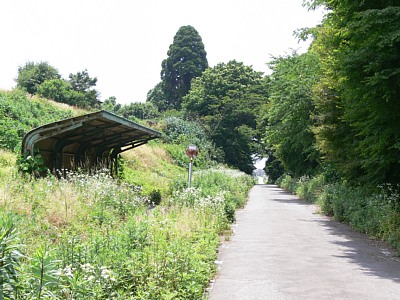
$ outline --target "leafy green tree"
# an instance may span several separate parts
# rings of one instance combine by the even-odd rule
[[[116,102],[116,97],[114,96],[110,96],[112,97],[107,98],[102,104],[101,108],[104,110],[111,111],[109,112],[117,113],[121,108],[121,104],[120,104]]]
[[[92,87],[96,86],[97,81],[97,77],[91,78],[89,75],[86,69],[81,72],[74,74],[71,73],[69,76],[69,81],[73,89],[78,92],[85,92],[90,91]]]
[[[162,88],[163,82],[159,82],[156,86],[147,93],[147,97],[146,102],[149,102],[154,104],[157,108],[159,112],[163,112],[169,109],[170,108],[163,90]]]
[[[191,90],[185,98],[182,105],[190,117],[198,119],[205,127],[216,147],[222,149],[225,157],[225,162],[232,166],[234,166],[247,173],[252,174],[253,166],[252,154],[260,152],[256,129],[257,125],[258,112],[262,105],[267,101],[266,86],[266,82],[261,73],[254,71],[251,67],[235,61],[231,61],[226,64],[222,63],[213,68],[205,70],[202,76],[193,80]]]
[[[37,63],[33,62],[28,62],[23,66],[18,67],[18,75],[16,79],[17,84],[17,88],[19,88],[31,94],[36,94],[37,91],[40,85],[47,80],[60,79],[61,77],[59,74],[57,69],[51,66],[46,62],[41,62]]]
[[[71,90],[71,86],[69,83],[62,79],[50,79],[52,80],[47,80],[40,85],[37,90],[37,94],[38,94],[45,98],[54,100],[58,102],[70,104]]]
[[[273,71],[269,87],[270,97],[269,107],[267,113],[267,120],[268,124],[266,132],[266,139],[274,154],[278,158],[285,168],[285,170],[295,176],[300,176],[304,174],[312,174],[317,169],[319,154],[316,148],[316,143],[314,134],[312,130],[314,123],[312,116],[315,109],[312,98],[313,94],[313,88],[317,81],[319,72],[318,59],[314,52],[310,52],[300,55],[295,52],[290,56],[280,57],[276,58],[270,65]]]
[[[316,36],[313,47],[320,57],[323,74],[317,90],[316,104],[319,112],[318,116],[320,123],[316,130],[319,145],[327,161],[332,162],[343,176],[355,182],[366,181],[371,182],[400,182],[400,104],[400,36],[399,32],[400,8],[397,1],[386,0],[382,1],[354,1],[334,0],[332,1],[313,1],[313,5],[322,4],[331,9],[322,26],[316,29]]]
[[[72,72],[69,76],[69,83],[71,84],[72,90],[76,92],[73,93],[71,98],[75,100],[76,105],[86,107],[98,107],[99,105],[98,95],[98,91],[93,88],[96,86],[97,81],[97,77],[91,78],[89,75],[86,69],[73,75]]]
[[[206,56],[206,52],[201,37],[195,28],[189,25],[187,26],[181,26],[175,36],[173,42],[170,46],[168,52],[168,58],[163,61],[161,74],[162,86],[166,101],[166,107],[171,108],[179,109],[183,98],[188,92],[190,89],[192,79],[201,75],[204,70],[208,67],[208,62]]]
[[[270,151],[268,154],[264,170],[265,170],[265,172],[268,176],[268,181],[272,183],[275,183],[285,172],[285,170],[281,163],[274,155],[273,151]]]
[[[127,105],[123,105],[116,113],[117,113],[128,119],[132,118],[143,119],[141,120],[147,119],[151,119],[157,117],[159,114],[157,108],[150,102],[143,103],[139,102],[134,102],[136,103],[131,103]]]

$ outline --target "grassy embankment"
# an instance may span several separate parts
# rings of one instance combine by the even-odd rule
[[[251,178],[239,172],[220,167],[195,172],[193,182],[195,187],[190,190],[185,189],[186,170],[176,165],[162,144],[154,143],[134,149],[124,154],[125,179],[119,182],[111,178],[106,172],[101,170],[94,176],[70,173],[66,179],[58,180],[51,176],[34,180],[17,172],[16,162],[21,135],[32,127],[58,119],[83,113],[66,107],[61,108],[43,99],[29,98],[18,92],[0,92],[0,130],[2,134],[0,157],[0,299],[202,299],[205,287],[216,271],[215,264],[220,233],[227,229],[234,216],[232,210],[243,205],[252,182]],[[162,197],[161,204],[152,209],[148,209],[150,197],[158,189]]]

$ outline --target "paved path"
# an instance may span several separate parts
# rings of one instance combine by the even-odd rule
[[[209,293],[209,299],[213,300],[236,299],[240,300],[251,299],[353,299],[400,299],[400,260],[381,242],[368,239],[365,235],[354,232],[346,225],[338,223],[316,213],[316,207],[305,202],[273,185],[257,185],[251,190],[249,201],[245,208],[237,212],[237,222],[234,233],[229,242],[222,244],[219,260],[220,272]]]

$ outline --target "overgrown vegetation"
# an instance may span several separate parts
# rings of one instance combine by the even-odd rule
[[[16,173],[15,154],[0,149],[0,207],[1,221],[0,262],[4,267],[0,273],[1,297],[11,299],[34,298],[199,299],[208,280],[215,270],[213,262],[219,233],[235,218],[235,209],[242,206],[252,181],[242,173],[221,168],[219,163],[226,163],[248,173],[253,169],[252,158],[262,155],[268,155],[266,170],[270,180],[310,201],[319,204],[323,212],[363,232],[388,241],[400,252],[400,199],[399,192],[400,168],[399,53],[400,37],[398,29],[400,14],[399,6],[392,1],[371,1],[316,0],[303,2],[312,9],[323,5],[329,10],[320,27],[298,31],[299,39],[312,35],[314,39],[308,53],[275,57],[270,64],[273,74],[266,76],[239,62],[220,63],[213,68],[207,68],[204,47],[196,30],[190,26],[184,26],[163,64],[162,81],[149,91],[146,103],[118,104],[113,96],[103,102],[103,108],[133,120],[155,119],[147,122],[165,133],[162,143],[151,143],[123,155],[122,176],[118,183],[102,171],[92,178],[82,174],[71,174],[64,180],[58,181],[51,177],[33,181]],[[33,127],[81,113],[69,108],[58,109],[55,104],[24,93],[39,94],[67,103],[72,99],[84,104],[87,96],[91,102],[97,95],[93,89],[96,79],[89,77],[86,71],[70,75],[70,81],[61,79],[56,69],[44,63],[28,65],[20,68],[17,89],[10,92],[0,92],[0,148],[18,152],[22,136]],[[203,169],[194,173],[193,189],[185,190],[187,158],[183,150],[190,144],[196,144],[201,150],[194,167]],[[191,76],[183,79],[178,66],[193,66],[198,57],[192,52],[188,61],[181,54],[191,47],[199,51],[201,63]],[[19,164],[28,169],[33,165],[27,158]],[[183,46],[180,34],[189,36]]]
[[[224,162],[224,157],[223,152],[212,143],[209,139],[205,129],[198,122],[186,120],[184,118],[175,116],[169,116],[164,119],[160,125],[162,130],[165,134],[165,148],[178,165],[183,166],[187,164],[187,156],[183,150],[190,144],[198,146],[199,154],[194,163],[196,166],[205,167],[213,165],[217,162]]]
[[[157,126],[166,131],[165,140],[148,144],[124,153],[121,166],[122,176],[114,180],[105,169],[90,176],[83,172],[64,172],[67,176],[57,180],[54,176],[40,177],[42,164],[39,156],[18,157],[22,135],[33,127],[82,113],[69,107],[59,108],[58,104],[15,90],[10,92],[1,92],[2,123],[0,129],[4,133],[0,153],[0,299],[201,299],[210,280],[216,272],[215,262],[221,235],[235,218],[235,208],[243,205],[253,181],[247,174],[220,167],[208,170],[197,170],[194,175],[195,188],[187,189],[187,159],[181,155],[189,142],[200,142],[203,155],[197,159],[195,168],[216,166],[216,162],[211,162],[210,152],[213,148],[199,125],[179,118],[159,122]],[[14,134],[13,127],[22,128],[18,135]],[[26,170],[28,175],[21,174],[19,170]],[[16,141],[12,145],[5,141]]]
[[[234,208],[243,205],[253,181],[247,175],[222,169],[198,172],[195,176],[196,188],[187,190],[180,181],[185,175],[185,169],[171,166],[174,171],[169,176],[179,174],[177,178],[165,178],[176,183],[168,185],[177,188],[162,192],[152,189],[147,195],[139,185],[117,182],[104,171],[100,171],[94,176],[70,172],[65,179],[59,180],[52,177],[30,180],[17,172],[15,165],[15,155],[2,150],[0,160],[0,212],[2,220],[0,250],[9,265],[0,280],[5,299],[74,299],[78,298],[113,299],[198,299],[202,297],[204,290],[215,271],[216,248],[219,243],[219,233],[227,229],[235,214],[227,210],[227,206]],[[166,163],[159,159],[156,167],[167,176],[168,170],[161,165]],[[141,152],[142,159],[150,162],[151,150],[149,155]],[[160,200],[160,205],[150,209],[155,199]],[[144,182],[146,178],[134,178]]]
[[[380,185],[375,188],[371,187],[356,187],[340,182],[329,182],[324,174],[313,177],[304,176],[297,180],[288,175],[282,177],[278,182],[279,185],[289,191],[297,194],[302,198],[319,205],[321,212],[341,222],[347,223],[357,230],[376,238],[382,239],[388,241],[400,254],[400,185],[384,184]]]
[[[224,162],[251,175],[254,168],[253,161],[253,154],[259,154],[263,151],[261,147],[261,137],[257,129],[258,120],[260,116],[260,109],[267,100],[267,94],[266,85],[268,80],[262,76],[262,73],[254,71],[251,67],[236,61],[230,61],[205,70],[201,76],[193,80],[190,91],[183,99],[182,106],[185,110],[187,116],[200,122],[204,127],[210,139],[220,150],[223,155]]]
[[[29,97],[26,93],[17,89],[12,91],[0,91],[0,147],[3,148],[17,151],[20,147],[23,136],[30,130],[41,125],[48,123],[82,114],[82,111],[58,104],[52,102],[38,97]]]
[[[266,168],[272,181],[277,180],[285,188],[321,205],[322,211],[333,217],[375,237],[389,241],[396,249],[400,249],[399,229],[400,218],[398,210],[399,203],[400,163],[399,81],[400,59],[399,53],[400,37],[399,33],[400,7],[393,1],[370,1],[317,0],[303,2],[311,9],[322,6],[327,8],[327,13],[320,26],[298,31],[298,38],[313,37],[312,45],[305,54],[293,53],[287,56],[275,58],[271,64],[273,71],[270,77],[269,87],[270,97],[264,113],[265,135],[269,157]]]

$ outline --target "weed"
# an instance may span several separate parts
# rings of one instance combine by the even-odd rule
[[[22,245],[20,243],[20,238],[16,226],[16,217],[11,214],[7,214],[1,211],[0,212],[0,299],[18,299],[18,286],[19,282],[18,277],[18,269],[20,265],[20,261],[23,256],[21,252]]]

